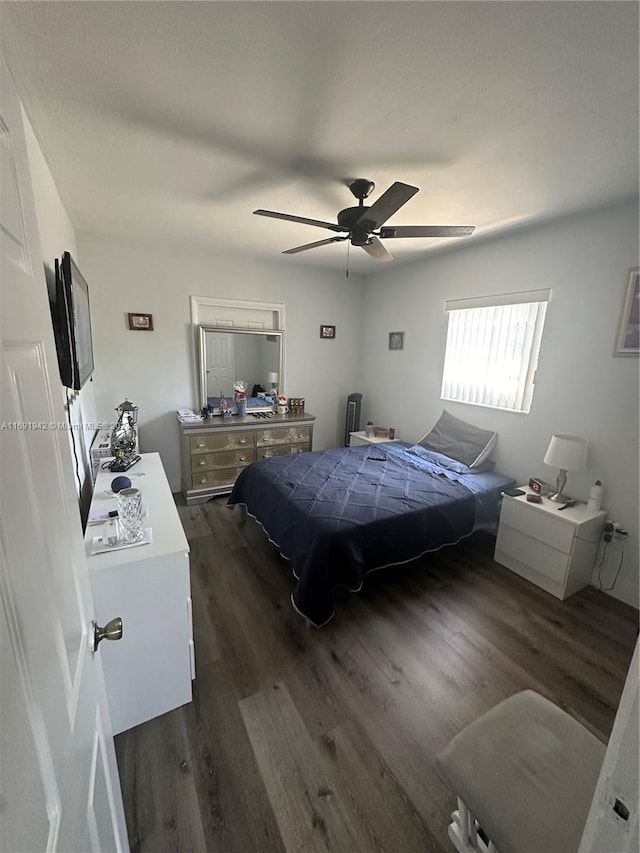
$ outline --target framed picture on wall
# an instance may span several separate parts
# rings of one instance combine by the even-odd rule
[[[640,305],[639,282],[639,268],[632,268],[629,273],[625,297],[614,355],[640,355]]]
[[[153,318],[151,314],[146,314],[128,313],[129,330],[142,330],[149,331],[153,330]]]
[[[389,350],[402,350],[404,346],[404,332],[390,332],[389,335]]]
[[[336,336],[336,325],[322,325],[320,328],[320,338],[327,339],[334,339]]]

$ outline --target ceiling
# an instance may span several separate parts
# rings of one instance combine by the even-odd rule
[[[369,204],[397,179],[421,189],[386,225],[476,225],[474,236],[454,239],[394,239],[385,244],[400,264],[439,249],[584,209],[638,197],[638,6],[636,2],[244,2],[0,2],[2,48],[61,196],[76,228],[141,239],[197,241],[212,247],[290,263],[345,269],[348,242],[283,257],[281,251],[333,235],[323,229],[251,215],[256,207],[334,222],[338,210],[356,203],[345,182],[350,178],[368,178],[377,184]],[[367,274],[381,268],[359,248],[350,248],[350,268]]]

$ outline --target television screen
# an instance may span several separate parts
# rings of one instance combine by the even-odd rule
[[[80,390],[92,374],[94,367],[88,285],[69,252],[65,252],[60,261],[55,263],[56,277],[56,301],[51,307],[61,381],[64,386],[76,390]]]

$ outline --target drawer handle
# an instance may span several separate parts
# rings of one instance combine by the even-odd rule
[[[297,437],[299,438],[303,438],[304,436],[304,434],[302,433],[298,433]]]
[[[203,441],[199,441],[197,445],[200,448],[204,448],[205,446],[205,442]]]
[[[301,448],[296,448],[295,453],[299,453],[303,452],[303,449]]]
[[[239,440],[239,444],[241,445],[245,445],[246,444],[246,440],[247,439],[243,438]]]
[[[246,459],[246,455],[242,455],[239,457],[239,461],[245,461]]]
[[[270,458],[270,454],[268,452],[264,452],[266,453],[263,453],[262,458],[265,459]]]
[[[200,484],[205,485],[206,485],[207,481],[208,480],[204,477],[200,480]]]
[[[202,459],[199,464],[203,467],[205,466],[207,461],[206,459]]]

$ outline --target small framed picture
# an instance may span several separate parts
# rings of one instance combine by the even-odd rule
[[[389,335],[389,350],[402,350],[404,346],[404,332],[390,332]]]
[[[618,336],[614,355],[640,355],[640,307],[639,274],[638,268],[634,268],[629,271],[625,299],[618,332]]]
[[[336,325],[320,325],[320,338],[327,339],[334,339],[336,336]]]
[[[149,331],[153,330],[153,319],[151,314],[128,313],[129,330],[142,330]]]

